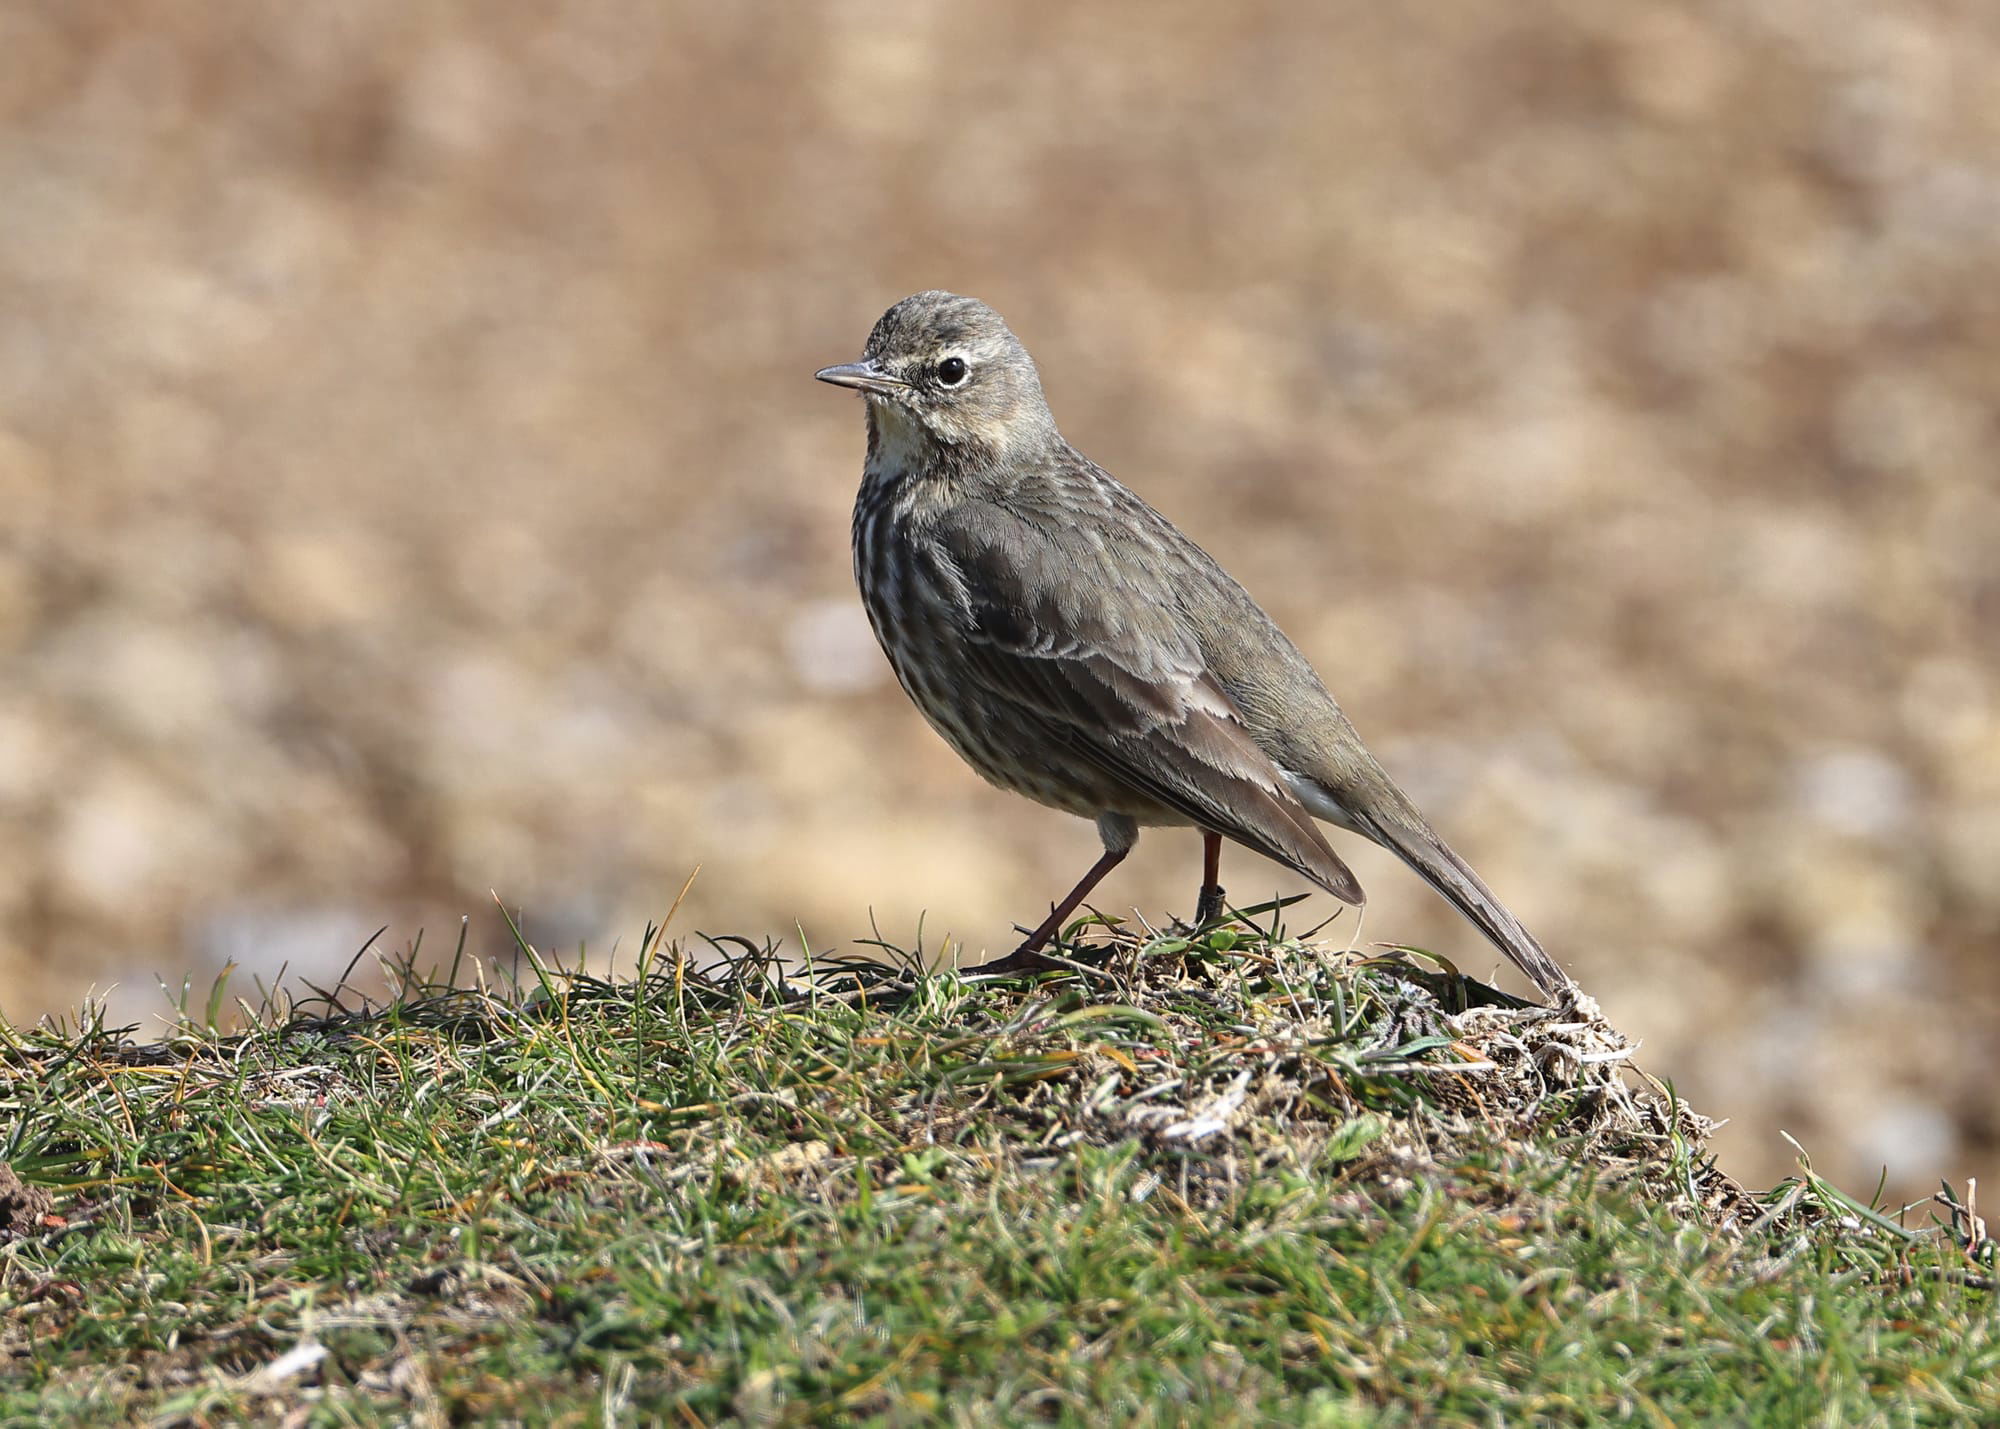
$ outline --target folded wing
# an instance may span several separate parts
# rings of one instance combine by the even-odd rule
[[[1255,742],[1231,700],[1207,668],[1168,591],[1132,591],[1130,569],[1122,569],[1123,590],[1073,578],[1076,563],[1104,567],[1090,558],[1099,534],[1083,528],[1051,536],[1045,523],[1025,524],[996,506],[972,502],[939,533],[953,568],[938,574],[961,594],[970,672],[986,698],[1006,701],[1027,724],[1145,798],[1285,864],[1351,904],[1364,901],[1358,881],[1326,842],[1274,763]]]

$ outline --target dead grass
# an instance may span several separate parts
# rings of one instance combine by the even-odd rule
[[[394,959],[395,995],[369,1004],[340,989],[240,1009],[248,1026],[226,1034],[221,991],[160,1042],[141,1044],[94,1023],[9,1032],[5,1065],[14,1167],[58,1198],[40,1227],[3,1247],[4,1341],[16,1371],[0,1405],[64,1423],[125,1416],[182,1424],[298,1416],[583,1423],[636,1414],[688,1422],[1178,1420],[1693,1418],[1748,1405],[1781,1420],[1816,1402],[1894,1407],[1909,1422],[1996,1410],[1991,1241],[1967,1205],[1914,1230],[1807,1175],[1759,1198],[1719,1173],[1702,1148],[1708,1123],[1634,1066],[1629,1045],[1588,1006],[1528,1008],[1411,952],[1363,958],[1288,936],[1273,905],[1198,932],[1075,927],[1064,972],[1000,982],[935,972],[893,949],[881,961],[797,959],[739,938],[650,951],[636,981],[554,969],[524,946],[524,982]]]

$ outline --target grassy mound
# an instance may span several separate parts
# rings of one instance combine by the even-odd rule
[[[220,997],[163,1043],[140,1044],[96,1026],[5,1031],[6,1156],[21,1181],[0,1186],[0,1331],[10,1363],[0,1407],[11,1420],[792,1423],[855,1416],[888,1423],[1149,1422],[1959,1422],[2000,1419],[2000,1340],[1992,1241],[1949,1196],[1921,1229],[1855,1205],[1809,1174],[1755,1198],[1718,1173],[1701,1151],[1705,1123],[1630,1068],[1628,1047],[1588,1008],[1530,1009],[1406,956],[1369,960],[1288,938],[1270,908],[1194,939],[1093,928],[1073,970],[1003,983],[855,961],[784,969],[769,950],[726,939],[697,962],[664,948],[623,983],[546,969],[505,987],[400,967],[386,1006],[341,992],[244,1009],[248,1031],[220,1033]]]

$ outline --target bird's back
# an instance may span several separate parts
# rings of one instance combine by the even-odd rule
[[[1232,700],[1255,741],[1276,764],[1333,789],[1393,787],[1305,656],[1245,589],[1218,561],[1130,488],[1065,443],[1063,458],[1049,463],[1043,478],[1050,488],[1068,492],[1088,491],[1092,499],[1062,503],[1089,527],[1089,546],[1102,547],[1116,541],[1142,541],[1154,552],[1143,568],[1159,577],[1154,588],[1135,593],[1165,611],[1194,642],[1207,669]],[[1328,759],[1327,750],[1343,751],[1341,764]]]

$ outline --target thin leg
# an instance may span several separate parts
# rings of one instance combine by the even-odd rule
[[[1107,850],[1038,928],[1011,955],[973,969],[980,972],[1037,971],[1059,966],[1040,956],[1038,950],[1056,934],[1076,908],[1092,890],[1130,851],[1129,847]]]
[[[1225,903],[1225,891],[1219,884],[1219,865],[1222,842],[1222,835],[1204,830],[1204,879],[1198,898],[1195,922],[1197,927],[1205,926],[1219,917],[1223,911]]]

